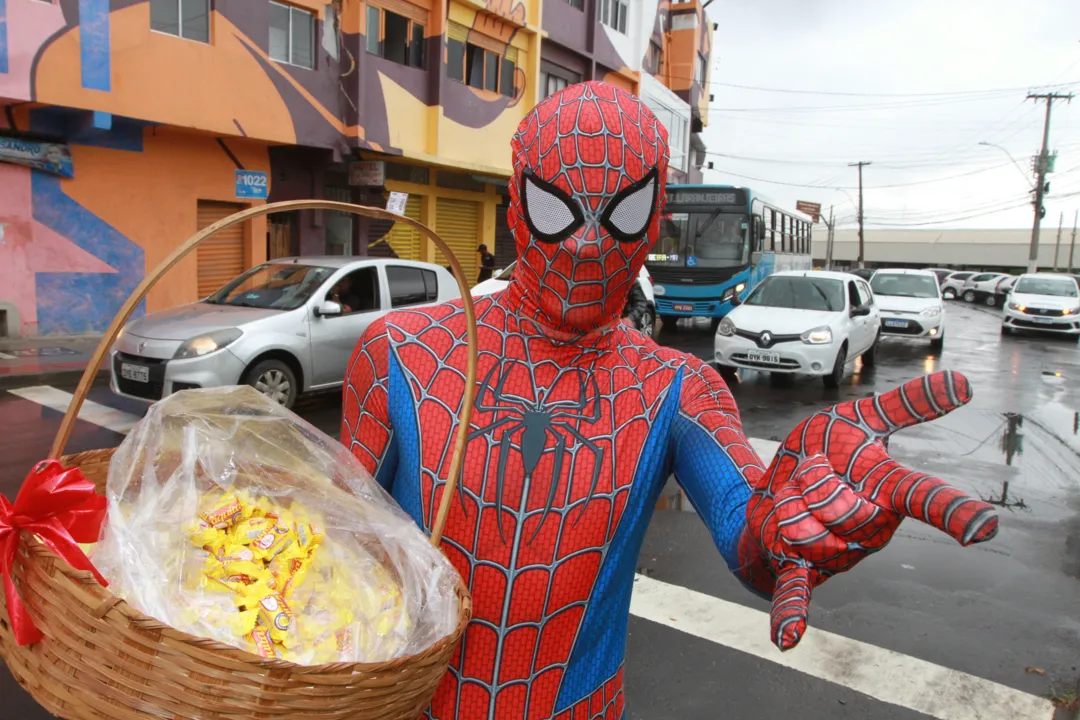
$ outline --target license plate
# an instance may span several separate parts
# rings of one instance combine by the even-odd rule
[[[1032,317],[1030,321],[1041,324],[1051,324],[1053,319],[1045,317]]]
[[[133,381],[145,383],[149,383],[149,369],[148,367],[122,363],[120,369],[120,374],[122,378]]]
[[[683,312],[693,312],[693,304],[674,304],[673,307],[674,311]]]
[[[754,351],[747,351],[747,359],[751,362],[755,362],[771,364],[779,364],[780,360],[780,355],[776,352]]]
[[[906,328],[910,325],[907,320],[886,319],[884,322],[884,327],[899,328]]]

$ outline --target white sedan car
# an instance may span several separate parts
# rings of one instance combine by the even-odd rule
[[[648,305],[648,309],[637,322],[638,330],[650,337],[654,335],[656,312],[655,300],[652,279],[646,268],[642,267],[639,273],[638,282],[646,298]],[[492,278],[479,283],[471,288],[471,295],[476,298],[501,291],[506,287],[515,267],[515,263],[512,263],[504,269],[495,273]]]
[[[940,351],[943,347],[945,328],[945,310],[940,288],[934,273],[927,270],[893,269],[881,269],[875,273],[870,284],[880,311],[882,334],[910,338],[928,338],[933,351]]]
[[[1019,330],[1047,332],[1076,336],[1080,334],[1080,292],[1076,279],[1069,275],[1047,273],[1023,274],[1016,282],[1005,304],[1002,328],[1002,333],[1013,333]]]
[[[864,366],[873,366],[879,331],[879,312],[866,280],[847,273],[819,271],[784,271],[768,276],[735,308],[720,322],[715,338],[715,362],[723,369],[750,368],[779,373],[798,373],[821,376],[826,387],[835,388],[841,383],[847,362],[862,355]]]

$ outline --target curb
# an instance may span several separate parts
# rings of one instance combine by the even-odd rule
[[[72,370],[45,371],[33,373],[25,373],[6,375],[0,375],[0,390],[6,390],[35,385],[48,384],[77,384],[85,371],[84,369]],[[95,384],[108,381],[109,373],[107,369],[101,369],[94,380]]]

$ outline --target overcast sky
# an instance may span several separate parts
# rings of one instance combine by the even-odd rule
[[[1031,158],[1040,146],[1045,104],[1025,99],[1028,89],[1080,93],[1080,0],[714,0],[706,10],[716,23],[710,93],[714,94],[704,139],[716,170],[705,172],[706,181],[746,185],[790,207],[799,199],[834,205],[840,226],[855,226],[857,171],[846,163],[863,160],[874,163],[863,170],[867,226],[958,227],[1031,227],[1032,209],[1028,202]],[[1059,152],[1042,229],[1056,231],[1061,210],[1070,229],[1080,202],[1080,99],[1053,104],[1050,148]],[[986,141],[1004,147],[1024,170],[1021,174],[1002,149],[978,145]],[[800,92],[776,92],[738,88],[732,85]]]

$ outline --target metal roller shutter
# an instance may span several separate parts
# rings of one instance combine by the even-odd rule
[[[197,273],[198,297],[203,298],[213,293],[245,270],[244,254],[244,224],[241,223],[219,232],[199,245],[197,249]],[[198,226],[200,230],[246,207],[240,204],[205,201],[198,201],[197,211]]]
[[[435,230],[451,249],[464,270],[467,283],[473,285],[477,280],[478,247],[481,241],[479,236],[480,220],[480,203],[444,198],[437,198]],[[447,266],[448,262],[441,253],[436,253],[436,264]]]
[[[403,223],[397,222],[387,235],[387,243],[393,251],[397,258],[408,260],[419,260],[421,256],[421,247],[422,239],[420,233],[413,228]],[[410,194],[407,199],[404,216],[419,222],[421,217],[422,196]]]

